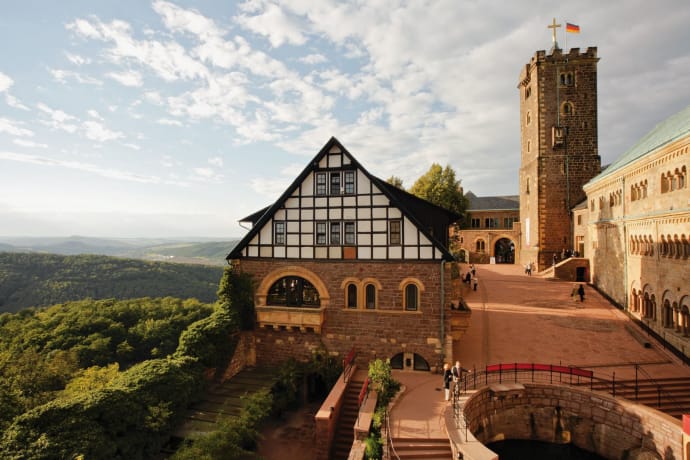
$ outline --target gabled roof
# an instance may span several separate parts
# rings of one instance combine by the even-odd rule
[[[478,197],[469,190],[465,195],[469,203],[467,208],[468,212],[473,211],[486,211],[493,210],[491,211],[519,210],[519,195],[503,196],[498,196]]]
[[[335,137],[331,137],[318,153],[286,190],[273,205],[256,212],[242,219],[241,222],[253,222],[253,227],[242,239],[227,256],[226,260],[240,258],[242,251],[252,239],[316,167],[320,161],[333,147],[337,147],[350,158],[352,164],[362,172],[402,213],[406,217],[435,245],[440,249],[446,260],[453,260],[453,256],[442,242],[428,231],[428,226],[422,223],[438,222],[442,219],[444,228],[460,219],[460,215],[419,198],[380,179],[370,174]]]
[[[589,183],[593,183],[614,173],[638,159],[656,150],[669,143],[685,136],[690,135],[690,105],[684,109],[660,123],[635,144],[634,146],[622,155],[614,162],[598,175],[591,179]]]

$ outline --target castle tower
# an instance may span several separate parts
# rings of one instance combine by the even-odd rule
[[[540,271],[552,264],[554,254],[560,261],[561,251],[573,249],[571,208],[586,198],[581,186],[600,172],[601,165],[597,140],[597,64],[598,60],[596,47],[590,47],[583,53],[576,47],[566,54],[558,47],[554,34],[554,45],[549,54],[538,50],[521,72],[518,87],[520,94],[521,163],[519,175],[520,191],[520,216],[522,227],[520,262],[525,263],[532,261]]]

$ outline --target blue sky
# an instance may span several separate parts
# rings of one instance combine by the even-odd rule
[[[604,164],[613,161],[657,123],[690,104],[690,4],[686,0],[636,1],[408,1],[252,0],[247,1],[29,0],[3,3],[0,26],[0,235],[139,237],[238,237],[246,233],[236,221],[274,201],[332,135],[338,138],[370,172],[384,179],[396,174],[407,188],[435,162],[453,167],[466,190],[481,195],[517,194],[519,159],[518,75],[535,52],[551,48],[550,21],[571,22],[582,27],[579,35],[558,32],[561,48],[597,46],[599,55],[599,151]]]

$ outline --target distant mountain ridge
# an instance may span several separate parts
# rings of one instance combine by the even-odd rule
[[[226,263],[225,258],[238,242],[239,238],[221,241],[204,238],[170,238],[100,238],[80,236],[68,237],[0,237],[0,251],[11,252],[29,252],[71,255],[90,254],[133,258],[146,260],[217,265],[222,265]]]

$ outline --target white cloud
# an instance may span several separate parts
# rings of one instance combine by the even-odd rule
[[[306,38],[297,21],[294,17],[289,16],[280,6],[273,4],[267,4],[261,14],[252,16],[240,15],[235,18],[236,22],[255,33],[267,37],[273,47],[279,47],[286,43],[294,45],[302,45],[306,42]]]
[[[33,148],[47,148],[48,146],[47,144],[39,143],[23,139],[14,139],[13,142],[14,144],[22,147]]]
[[[112,43],[112,47],[106,52],[106,56],[112,63],[137,63],[141,65],[150,67],[157,75],[167,81],[187,80],[202,78],[208,73],[206,68],[188,54],[183,46],[175,42],[164,43],[156,40],[136,40],[131,35],[131,27],[125,22],[117,19],[106,24],[102,22],[94,17],[89,21],[79,18],[65,27],[80,36]]]
[[[155,122],[162,125],[179,126],[183,126],[182,122],[178,120],[171,119],[167,119],[163,118],[165,119],[159,119]]]
[[[125,143],[121,145],[137,151],[141,150],[141,146],[140,146],[136,144],[129,143]]]
[[[223,165],[223,159],[220,157],[212,157],[207,160],[209,164],[219,167],[222,167]]]
[[[102,81],[99,80],[92,77],[84,76],[77,72],[65,70],[55,69],[48,69],[57,82],[64,83],[69,79],[73,79],[79,83],[85,84],[96,85],[102,85]]]
[[[324,55],[317,53],[313,53],[315,54],[310,54],[299,59],[299,61],[308,64],[317,64],[327,62],[328,60]]]
[[[0,118],[0,131],[14,136],[29,137],[34,136],[34,132],[28,129],[18,126],[17,122],[11,120],[6,118]]]
[[[49,120],[43,120],[40,122],[55,129],[62,130],[69,133],[74,133],[78,130],[78,126],[70,122],[77,120],[77,118],[64,112],[65,111],[53,109],[42,103],[38,103],[37,108],[42,112],[49,116]]]
[[[193,170],[195,174],[202,177],[209,178],[214,176],[214,172],[213,169],[209,168],[194,168]]]
[[[15,97],[9,94],[6,94],[5,97],[6,103],[11,107],[27,111],[31,110],[19,100]]]
[[[66,168],[76,170],[111,179],[133,182],[153,184],[165,184],[183,186],[188,186],[186,182],[164,180],[157,176],[151,176],[143,175],[111,168],[104,168],[93,164],[74,161],[62,160],[34,155],[22,154],[4,151],[0,151],[0,159],[5,160],[47,166],[53,166]]]
[[[14,83],[12,79],[4,73],[0,72],[0,92],[4,92],[8,90],[13,84]]]
[[[84,131],[84,135],[88,138],[99,142],[103,142],[118,139],[124,137],[124,133],[110,130],[100,123],[95,121],[86,121],[81,125]]]
[[[130,71],[126,72],[119,72],[121,73],[113,72],[107,73],[106,76],[117,81],[123,85],[133,87],[138,87],[143,85],[143,78],[140,72],[134,71]]]
[[[86,58],[82,56],[66,52],[65,51],[65,55],[69,61],[78,66],[85,65],[83,64],[88,64],[92,61],[91,60],[90,58]]]
[[[102,121],[104,120],[102,116],[98,113],[98,111],[92,109],[87,111],[88,115],[91,117],[99,120]]]

